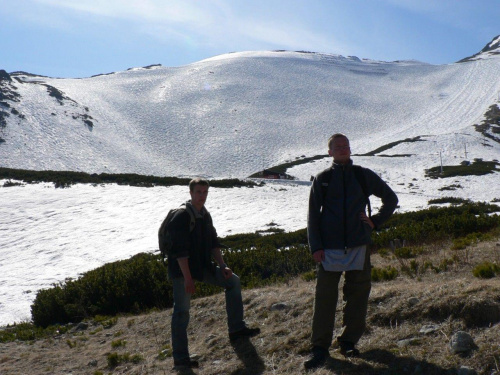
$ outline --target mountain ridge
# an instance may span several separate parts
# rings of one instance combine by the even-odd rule
[[[500,85],[495,78],[500,64],[500,57],[480,60],[477,53],[474,61],[437,66],[415,61],[385,62],[304,51],[252,51],[220,55],[181,67],[168,68],[157,64],[79,79],[62,79],[39,76],[23,72],[11,73],[12,81],[2,81],[0,101],[0,155],[3,167],[40,170],[71,170],[92,173],[137,173],[181,177],[197,175],[214,178],[245,177],[264,169],[304,156],[311,157],[325,151],[325,140],[333,132],[342,131],[349,135],[354,152],[361,155],[402,139],[428,136],[436,146],[436,153],[447,144],[441,138],[463,133],[469,138],[485,138],[482,143],[492,147],[494,153],[479,147],[476,154],[491,160],[498,150],[498,145],[474,129],[491,106],[500,100]],[[496,45],[493,39],[481,53],[491,53]],[[398,154],[412,154],[411,150],[402,148]]]

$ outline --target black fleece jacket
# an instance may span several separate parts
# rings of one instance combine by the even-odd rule
[[[204,209],[202,214],[195,215],[196,219],[194,229],[190,232],[190,227],[191,215],[185,210],[181,210],[176,213],[169,224],[167,229],[170,233],[173,245],[172,250],[172,254],[167,258],[169,277],[173,278],[182,277],[182,272],[178,263],[177,258],[188,257],[189,269],[193,278],[202,281],[204,270],[213,271],[215,270],[214,264],[211,259],[213,249],[221,246],[215,229],[213,226],[211,217],[208,211]]]
[[[323,177],[327,174],[327,170],[320,173],[314,178],[310,192],[308,216],[308,239],[311,253],[323,249],[344,249],[369,244],[371,240],[371,227],[360,219],[360,213],[365,212],[367,200],[358,181],[355,176],[352,165],[352,161],[346,165],[332,164],[331,181],[323,181]],[[369,195],[374,195],[382,199],[382,207],[371,219],[377,228],[391,216],[397,206],[398,198],[391,188],[375,173],[369,169],[362,168],[366,180]],[[322,182],[328,183],[325,197]]]

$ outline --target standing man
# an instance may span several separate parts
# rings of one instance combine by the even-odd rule
[[[392,190],[379,176],[369,169],[353,166],[348,138],[344,134],[336,133],[328,141],[329,155],[333,157],[333,163],[331,167],[314,177],[310,193],[308,216],[308,239],[313,258],[318,264],[312,330],[312,351],[310,359],[303,363],[306,369],[313,369],[323,365],[329,356],[329,348],[332,344],[336,309],[338,297],[338,285],[343,271],[344,277],[343,298],[344,302],[342,331],[337,339],[341,354],[351,357],[360,355],[355,346],[365,330],[368,299],[371,287],[371,272],[369,244],[371,239],[371,231],[377,228],[391,216],[397,206],[398,198]],[[377,214],[370,217],[366,215],[365,209],[369,202],[367,197],[372,194],[382,199],[382,206]]]
[[[250,337],[260,333],[260,328],[248,328],[243,319],[243,307],[240,280],[224,262],[220,248],[220,244],[210,214],[204,206],[208,195],[209,184],[207,180],[197,178],[190,181],[189,186],[191,199],[185,203],[185,209],[177,211],[168,225],[167,229],[172,240],[172,251],[168,258],[168,272],[173,284],[173,298],[174,302],[171,326],[174,367],[198,367],[198,362],[190,358],[188,348],[187,328],[189,321],[190,297],[195,291],[195,280],[225,288],[225,294],[228,329],[230,340],[235,340],[241,337]],[[218,266],[212,262],[212,255]]]

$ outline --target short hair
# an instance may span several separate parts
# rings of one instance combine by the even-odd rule
[[[189,186],[190,192],[194,191],[196,185],[207,186],[208,188],[209,184],[208,180],[201,178],[194,178],[189,182]]]
[[[333,144],[334,140],[338,139],[339,138],[345,138],[349,143],[349,140],[347,136],[345,134],[341,133],[336,133],[330,137],[328,141],[328,147],[331,151]]]

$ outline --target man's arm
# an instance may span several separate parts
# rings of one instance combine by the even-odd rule
[[[184,278],[185,289],[186,293],[192,294],[195,293],[195,286],[194,281],[192,278],[191,273],[189,267],[189,262],[187,257],[182,257],[184,258],[177,258],[177,260]]]
[[[372,222],[377,229],[392,215],[397,206],[398,202],[397,196],[391,188],[375,173],[369,169],[363,169],[366,171],[366,175],[368,183],[368,187],[371,193],[378,197],[382,200],[382,205],[380,209],[376,214],[371,217]]]
[[[219,247],[212,249],[212,253],[214,257],[214,258],[219,265],[224,276],[226,280],[227,279],[233,275],[232,270],[229,268],[227,266],[224,262],[223,257],[221,251]]]
[[[321,210],[323,203],[323,191],[317,175],[313,181],[310,191],[307,224],[307,232],[310,249],[316,262],[321,262],[324,258],[323,244],[322,244],[320,228],[321,216]]]

